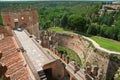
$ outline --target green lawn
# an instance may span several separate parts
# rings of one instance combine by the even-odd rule
[[[81,60],[77,54],[72,50],[61,46],[59,46],[58,45],[57,50],[59,53],[67,55],[70,59],[71,61],[75,61],[81,66],[82,65]]]
[[[58,32],[69,33],[74,33],[72,31],[63,29],[64,28],[56,27],[51,27],[47,30],[56,32],[60,33]]]
[[[120,77],[119,77],[114,80],[120,80]]]
[[[114,40],[101,37],[95,36],[85,35],[87,34],[81,33],[77,33],[85,36],[86,36],[92,39],[97,42],[100,46],[109,50],[114,51],[120,52],[120,42]],[[65,30],[59,27],[54,27],[56,28],[52,27],[47,30],[58,32],[60,32],[73,33],[71,34],[75,33],[69,30]]]
[[[120,52],[120,42],[114,40],[101,37],[95,36],[91,36],[90,38],[97,42],[101,47],[114,51],[116,51]]]

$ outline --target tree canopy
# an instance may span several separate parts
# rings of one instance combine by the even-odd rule
[[[50,1],[44,2],[36,2],[32,1],[34,2],[1,2],[0,5],[0,12],[3,9],[12,9],[12,10],[20,8],[29,8],[33,7],[38,9],[38,16],[39,21],[40,29],[47,29],[51,27],[61,27],[66,29],[70,29],[78,32],[82,32],[86,34],[98,35],[103,37],[112,38],[110,39],[120,40],[120,11],[116,11],[114,10],[110,12],[109,12],[106,10],[104,10],[102,14],[99,14],[100,9],[102,8],[103,2],[70,2],[72,1],[64,2],[65,1],[57,2],[48,2]],[[0,25],[2,25],[3,24],[1,16],[0,17]]]

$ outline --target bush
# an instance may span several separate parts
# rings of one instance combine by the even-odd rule
[[[2,16],[0,14],[0,25],[3,25]]]
[[[119,31],[117,38],[118,37],[119,42],[120,40],[120,33]]]

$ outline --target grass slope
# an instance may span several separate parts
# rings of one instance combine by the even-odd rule
[[[120,77],[119,77],[114,80],[120,80]]]
[[[101,37],[95,36],[91,36],[90,38],[97,42],[100,46],[109,50],[120,52],[120,42],[114,40]]]
[[[114,40],[101,37],[95,36],[87,36],[97,42],[100,46],[109,50],[120,52],[120,42]],[[65,30],[61,28],[57,27],[56,28],[52,27],[47,30],[58,32],[62,32],[73,33],[73,32],[69,30]],[[80,34],[81,34],[81,33],[80,32]],[[85,34],[84,33],[84,35],[85,35]]]
[[[65,33],[71,33],[72,35],[73,32],[69,30],[64,30],[63,28],[57,27],[51,27],[47,30],[52,31],[60,33],[62,32]]]
[[[72,50],[61,46],[59,46],[58,45],[57,50],[59,53],[67,55],[70,59],[71,61],[75,61],[81,66],[82,65],[81,60],[77,54]]]

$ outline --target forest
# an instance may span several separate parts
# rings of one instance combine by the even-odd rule
[[[120,41],[120,12],[118,9],[117,11],[115,10],[110,13],[108,13],[106,9],[104,10],[102,14],[99,14],[99,12],[103,5],[107,3],[107,4],[111,4],[111,2],[77,2],[71,1],[73,2],[68,1],[64,2],[47,2],[49,1],[42,2],[43,1],[39,2],[5,2],[1,2],[0,5],[0,11],[1,11],[5,9],[11,9],[13,10],[21,8],[37,8],[38,10],[39,19],[39,23],[40,29],[42,29],[46,30],[51,27],[61,27],[65,29],[71,30],[75,32],[88,34],[93,35],[101,36],[103,37],[112,39]],[[0,15],[0,25],[2,25],[2,19]]]

